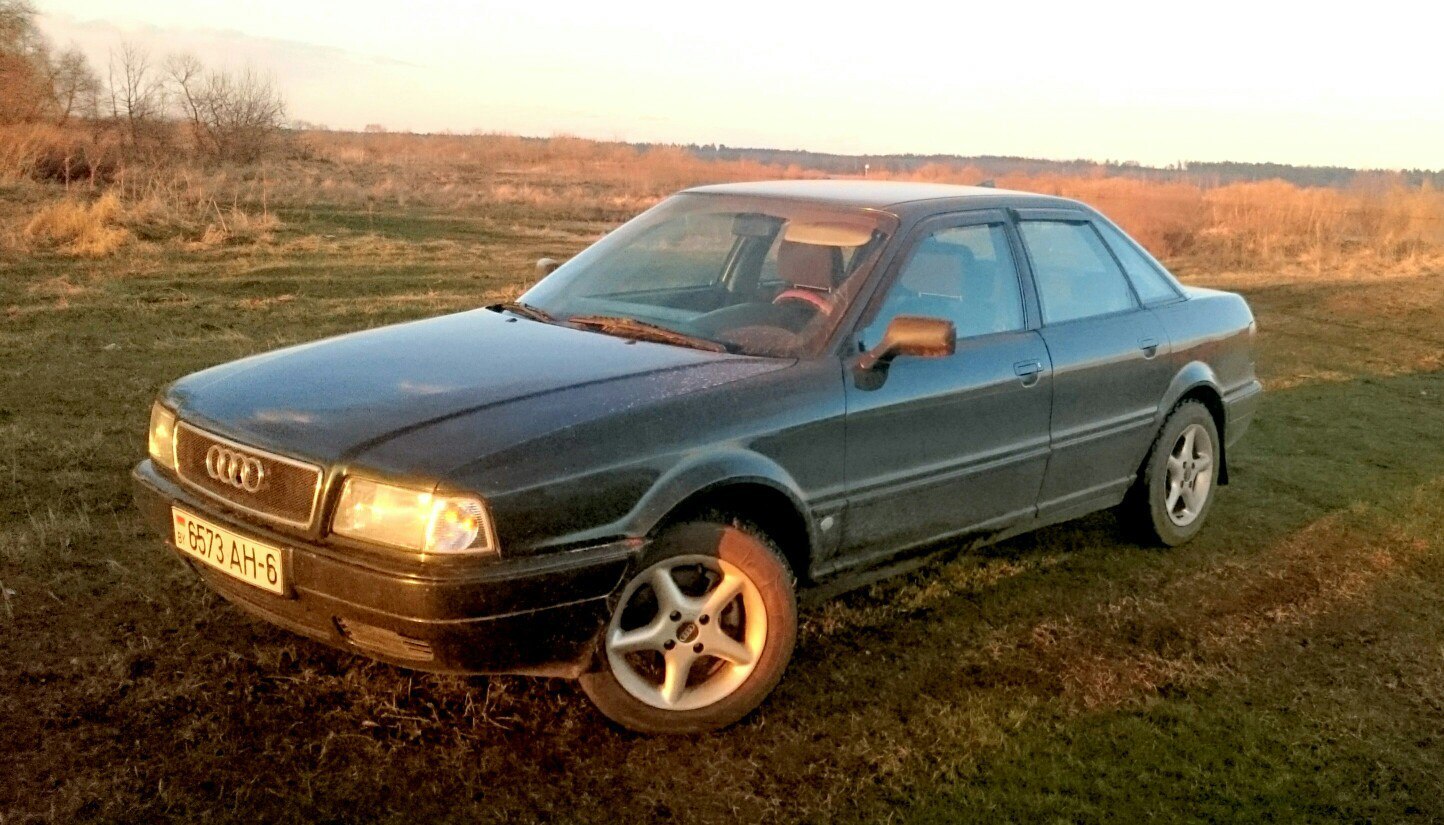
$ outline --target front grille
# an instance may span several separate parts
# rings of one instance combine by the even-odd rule
[[[298,527],[309,527],[312,523],[323,472],[316,466],[270,453],[209,434],[182,422],[176,428],[176,463],[178,474],[191,487],[236,509],[273,521]],[[207,455],[213,452],[214,457],[233,457],[256,462],[251,468],[261,470],[247,475],[243,485],[234,479],[215,478],[207,467]]]

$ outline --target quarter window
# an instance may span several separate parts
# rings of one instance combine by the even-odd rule
[[[1045,323],[1056,323],[1128,310],[1136,307],[1136,301],[1122,272],[1095,229],[1087,222],[1027,220],[1018,224],[1031,261]]]
[[[1117,257],[1128,277],[1144,303],[1149,304],[1175,299],[1180,295],[1168,275],[1119,230],[1108,224],[1100,222],[1095,225]]]
[[[1002,224],[982,224],[941,229],[926,236],[914,247],[896,281],[892,284],[876,317],[866,328],[861,337],[864,349],[875,345],[892,319],[900,315],[912,315],[946,319],[953,321],[959,338],[1023,329],[1024,324],[1022,303],[1014,261],[1009,250],[1008,239]]]

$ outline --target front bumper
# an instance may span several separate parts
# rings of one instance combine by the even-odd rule
[[[576,676],[589,664],[595,641],[608,616],[608,600],[642,550],[641,541],[622,541],[528,558],[475,560],[430,568],[407,553],[353,555],[347,550],[272,530],[241,518],[160,473],[150,460],[141,462],[132,473],[135,501],[145,520],[165,539],[167,545],[223,597],[252,614],[298,634],[389,663],[427,671],[455,673],[517,673]],[[171,527],[172,504],[284,550],[287,594],[275,595],[221,573],[197,561],[175,547]]]

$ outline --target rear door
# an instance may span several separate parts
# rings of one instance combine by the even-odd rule
[[[1018,228],[1039,301],[1043,323],[1041,333],[1053,365],[1053,384],[1050,455],[1038,502],[1040,518],[1065,517],[1115,503],[1128,488],[1155,434],[1157,408],[1171,377],[1169,345],[1164,328],[1150,310],[1146,310],[1089,216],[1080,211],[1051,210],[1017,210]]]
[[[1048,353],[1025,306],[1014,238],[1002,211],[979,211],[935,218],[914,231],[907,249],[853,341],[859,351],[875,346],[893,316],[915,315],[952,320],[958,335],[955,355],[939,358],[899,357],[882,374],[847,376],[846,459],[848,505],[840,566],[890,554],[901,548],[971,531],[994,529],[1031,517],[1046,463],[1051,386]]]

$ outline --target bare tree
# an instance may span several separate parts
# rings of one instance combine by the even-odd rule
[[[63,125],[73,117],[92,118],[98,114],[102,89],[100,81],[90,66],[84,55],[76,49],[71,48],[63,51],[51,61],[49,73],[57,123]]]
[[[173,96],[190,129],[197,149],[218,159],[251,162],[261,157],[276,141],[285,122],[285,103],[269,78],[249,69],[240,72],[206,71],[198,59],[191,55],[174,55],[167,62],[167,72]]]
[[[32,4],[26,0],[0,0],[0,50],[6,53],[23,51],[27,43],[32,42],[36,37],[33,21],[36,11]]]
[[[109,55],[105,84],[100,81],[81,52],[74,48],[54,52],[35,25],[36,12],[30,0],[0,0],[0,124],[52,119],[61,126],[75,119],[105,118],[132,152],[140,151],[154,156],[183,134],[198,153],[218,159],[253,162],[280,142],[286,121],[285,102],[269,76],[248,69],[240,71],[208,70],[195,55],[173,55],[157,66],[147,51],[126,41]]]
[[[118,53],[111,51],[109,65],[109,115],[122,125],[130,142],[134,144],[145,137],[163,117],[165,105],[165,91],[162,78],[152,69],[149,54],[131,42],[123,42]]]
[[[188,126],[193,140],[199,143],[204,133],[205,91],[205,68],[199,59],[189,52],[168,56],[165,66],[166,73],[171,89],[171,94]]]

